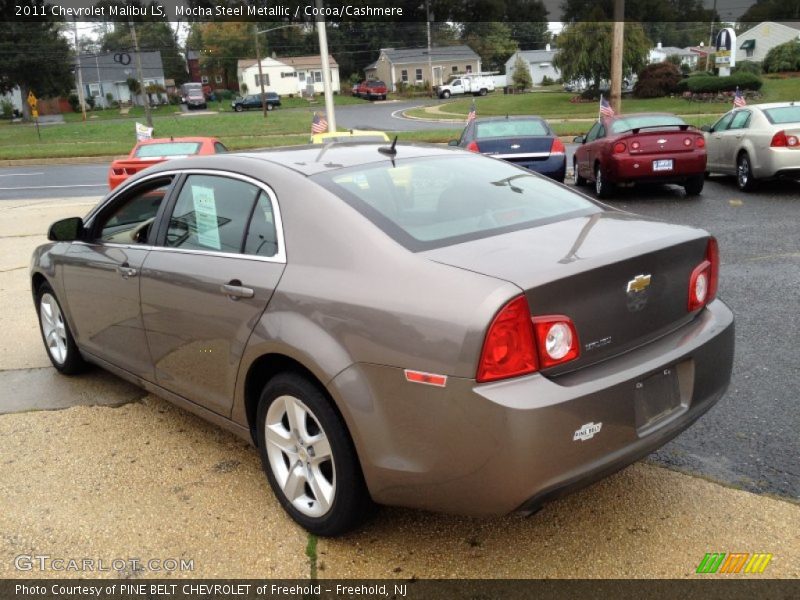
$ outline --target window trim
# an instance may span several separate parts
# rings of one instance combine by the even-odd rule
[[[94,226],[94,218],[133,187],[153,179],[172,177],[171,185],[156,217],[157,229],[154,242],[146,244],[124,244],[94,240],[82,242],[88,245],[144,249],[161,252],[173,252],[241,259],[283,264],[287,262],[283,223],[276,195],[270,186],[263,182],[248,176],[224,170],[206,169],[183,169],[179,170],[167,170],[152,174],[130,183],[125,182],[104,201],[93,209],[86,217],[86,225],[88,229]],[[178,197],[187,177],[193,174],[224,177],[240,180],[255,186],[265,192],[270,200],[273,212],[276,232],[277,251],[275,255],[269,257],[238,253],[221,252],[193,249],[172,248],[163,245],[168,221]]]

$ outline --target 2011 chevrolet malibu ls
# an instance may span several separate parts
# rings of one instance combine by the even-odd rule
[[[367,143],[302,147],[265,153],[196,157],[161,163],[124,182],[85,217],[57,221],[32,257],[31,282],[44,342],[54,367],[67,375],[77,372],[88,360],[252,441],[259,449],[268,480],[283,507],[299,524],[320,535],[336,535],[355,527],[376,503],[480,515],[533,511],[547,500],[613,472],[651,452],[688,427],[722,396],[730,380],[734,342],[733,314],[716,296],[719,266],[717,241],[703,230],[659,222],[609,208],[548,179],[502,161],[452,148]]]

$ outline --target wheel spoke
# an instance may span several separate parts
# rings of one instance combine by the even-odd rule
[[[312,468],[308,480],[309,486],[322,512],[325,512],[329,509],[332,497],[332,488],[321,474],[318,468]]]
[[[298,461],[290,467],[287,478],[282,487],[283,491],[288,499],[291,501],[295,501],[303,492],[306,479],[304,468]]]
[[[331,448],[328,440],[324,433],[320,433],[319,435],[315,436],[308,441],[310,448],[313,448],[313,463],[318,464],[331,459]]]
[[[265,430],[266,441],[286,453],[292,455],[296,454],[296,450],[295,443],[291,435],[280,423],[274,425],[268,425]]]

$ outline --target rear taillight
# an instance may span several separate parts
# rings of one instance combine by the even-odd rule
[[[530,373],[537,370],[538,366],[529,306],[524,296],[518,296],[510,301],[498,312],[487,331],[476,376],[477,382],[487,382]]]
[[[690,278],[688,294],[688,311],[691,312],[703,307],[714,299],[716,295],[718,286],[719,266],[719,260],[718,245],[716,239],[712,237],[708,240],[705,259],[693,270]]]
[[[530,310],[525,296],[518,296],[507,303],[496,315],[487,332],[475,380],[482,383],[533,373],[540,368],[548,368],[574,359],[579,356],[579,345],[577,333],[573,323],[568,317],[561,315],[540,316],[531,318]]]
[[[624,152],[627,148],[625,143],[623,142],[617,142],[613,147],[613,152],[617,154],[620,153]]]
[[[800,144],[797,136],[793,135],[786,135],[785,131],[779,131],[773,135],[770,145],[772,147],[800,147]]]
[[[119,176],[124,174],[125,170],[121,168],[112,168],[112,170],[113,174]]]
[[[467,150],[474,152],[480,152],[479,147],[476,141],[471,141],[466,147]]]
[[[562,315],[534,316],[533,322],[538,351],[540,368],[546,368],[572,360],[579,356],[578,336],[573,323],[568,317]]]
[[[557,137],[553,140],[550,151],[550,154],[565,154],[565,147],[561,140]]]
[[[705,146],[705,138],[702,136],[697,136],[695,139],[695,146],[698,148],[704,148]]]
[[[136,168],[126,167],[124,170],[126,175],[133,175],[137,173],[137,169]]]

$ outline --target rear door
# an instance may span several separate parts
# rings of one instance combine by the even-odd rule
[[[199,171],[187,173],[159,233],[159,243],[148,256],[142,271],[141,292],[144,325],[153,358],[156,382],[163,387],[221,415],[229,415],[241,356],[254,326],[265,309],[281,277],[285,264],[281,224],[275,197],[271,190],[259,182],[238,175]]]

